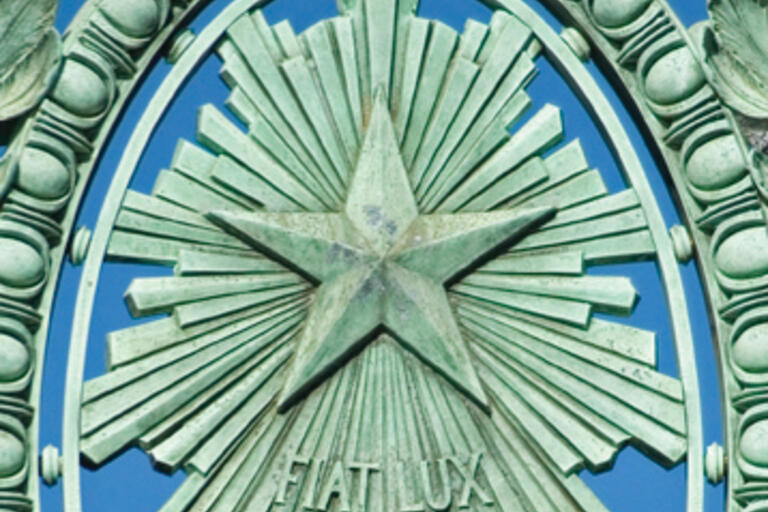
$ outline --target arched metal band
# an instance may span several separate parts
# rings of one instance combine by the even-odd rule
[[[225,31],[241,14],[252,8],[269,3],[269,0],[238,0],[230,5],[217,16],[195,40],[175,65],[175,69],[160,86],[133,132],[113,179],[95,229],[90,251],[85,263],[77,300],[68,363],[64,412],[63,441],[64,497],[66,512],[77,512],[82,511],[79,475],[79,448],[80,402],[86,353],[94,300],[102,264],[111,232],[130,180],[153,133],[173,99],[189,77],[207,56]]]
[[[660,213],[655,208],[650,190],[639,162],[624,131],[615,115],[609,114],[611,108],[594,82],[565,44],[535,14],[522,4],[503,2],[499,7],[509,10],[529,24],[552,52],[555,62],[569,79],[576,84],[581,96],[592,109],[598,123],[610,137],[614,151],[620,159],[631,182],[640,191],[646,209],[656,212],[656,222],[652,224],[652,232],[663,256],[660,258],[670,296],[670,303],[684,304],[680,279],[676,272],[674,256]],[[77,325],[73,334],[73,346],[68,384],[70,391],[80,388],[92,301],[101,261],[117,211],[117,206],[152,132],[169,102],[186,76],[187,68],[182,67],[161,88],[130,142],[111,189],[95,235],[94,248],[86,265],[84,282],[78,301]],[[690,449],[700,461],[701,443],[699,429],[698,387],[694,367],[684,379],[687,394],[696,398],[688,404],[689,431],[693,433]],[[76,416],[79,404],[70,403],[67,407],[67,418],[65,456],[67,472],[76,471],[76,450],[72,448],[76,443]],[[678,306],[673,322],[681,360],[685,360],[692,351],[692,341],[687,322],[687,313],[684,307]],[[208,40],[201,36],[195,46],[188,51],[178,66],[192,65],[190,59],[199,58]],[[694,509],[701,500],[700,479],[692,479],[690,494]],[[72,496],[72,478],[67,491]],[[691,472],[700,471],[693,463]]]
[[[29,369],[17,380],[0,388],[0,422],[19,426],[10,433],[24,446],[23,473],[1,482],[3,505],[19,510],[39,510],[38,487],[38,418],[46,343],[57,333],[49,332],[52,305],[76,216],[89,182],[109,138],[133,92],[176,31],[206,3],[201,1],[177,2],[172,10],[169,0],[157,0],[157,24],[143,37],[138,38],[125,33],[105,19],[98,9],[104,3],[99,1],[88,2],[81,10],[67,32],[63,46],[64,57],[60,77],[77,76],[96,89],[64,95],[56,84],[38,108],[21,121],[7,154],[14,171],[8,175],[10,187],[0,183],[1,250],[18,251],[28,258],[36,277],[35,282],[10,282],[0,290],[0,333],[25,345],[30,353]],[[87,93],[95,91],[101,101],[90,111],[83,102]],[[25,173],[34,178],[32,187],[17,178]],[[64,190],[53,188],[52,184],[62,184]],[[16,270],[5,268],[0,270],[12,274]],[[29,155],[31,166],[23,159]]]

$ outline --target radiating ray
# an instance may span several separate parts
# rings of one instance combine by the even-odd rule
[[[460,109],[466,104],[465,100],[480,69],[478,65],[467,59],[459,58],[451,70],[447,81],[442,91],[428,128],[420,145],[415,161],[411,167],[411,181],[416,194],[420,195],[422,190],[428,189],[434,180],[436,169],[432,172],[428,167],[440,145],[453,124]]]
[[[528,255],[509,254],[492,260],[478,269],[475,274],[485,274],[538,275],[564,275],[581,276],[584,271],[583,255],[579,252],[571,252],[571,253]]]
[[[324,180],[318,165],[275,105],[270,98],[268,93],[251,73],[250,69],[242,56],[231,41],[224,41],[219,47],[218,51],[225,63],[222,69],[222,75],[225,81],[232,87],[240,87],[248,97],[253,105],[279,136],[301,162],[301,166],[291,169],[303,182],[312,183],[315,191],[324,201],[332,204],[340,198]]]
[[[208,253],[191,250],[185,250],[180,253],[176,270],[179,276],[213,275],[266,274],[284,272],[286,268],[279,264],[257,254],[235,255]]]
[[[323,148],[320,140],[303,113],[296,97],[290,93],[291,89],[278,68],[278,64],[273,61],[262,40],[253,29],[253,21],[248,17],[242,17],[227,30],[229,36],[242,54],[250,69],[258,78],[286,120],[305,146],[312,157],[319,166],[324,179],[336,193],[340,193],[342,189],[339,177]]]
[[[153,196],[166,200],[177,205],[183,205],[188,208],[200,211],[213,208],[236,210],[244,208],[243,204],[207,186],[180,173],[165,171],[161,171],[153,189]]]
[[[354,163],[357,158],[357,153],[360,141],[355,125],[355,121],[346,94],[337,94],[337,91],[344,91],[342,80],[341,64],[335,54],[331,37],[333,28],[330,22],[322,22],[312,27],[305,32],[303,37],[317,67],[317,71],[324,94],[328,101],[328,105],[331,111],[349,162]]]
[[[544,151],[562,138],[562,129],[561,113],[556,107],[549,105],[541,109],[538,114],[519,131],[512,136],[507,143],[496,151],[491,158],[466,178],[441,204],[437,210],[443,212],[462,210],[472,198],[481,193],[512,169],[529,157]]]
[[[593,318],[586,329],[571,326],[540,317],[518,312],[504,311],[507,315],[520,321],[577,339],[584,343],[589,344],[638,362],[650,367],[656,367],[656,344],[655,333],[619,323]]]
[[[296,96],[300,99],[302,107],[309,117],[313,127],[319,137],[324,148],[328,152],[335,171],[335,175],[331,182],[341,182],[341,188],[345,187],[351,172],[350,165],[340,146],[333,122],[327,115],[321,94],[312,76],[306,61],[303,57],[295,57],[283,62],[281,69],[290,82]]]
[[[221,346],[212,346],[207,356],[179,362],[168,371],[162,371],[154,378],[138,383],[138,389],[129,386],[96,402],[86,403],[82,409],[82,453],[93,463],[101,463],[118,451],[174,410],[218,380],[274,340],[274,330],[259,335],[265,339],[257,343],[243,343],[225,352],[237,339],[227,341]],[[142,388],[146,390],[142,393],[136,391]],[[164,390],[157,394],[156,389]],[[131,407],[136,407],[126,414]]]
[[[217,159],[202,149],[182,139],[176,149],[171,165],[171,171],[180,174],[201,186],[207,195],[213,194],[225,198],[228,202],[246,209],[256,208],[264,203],[255,202],[238,188],[227,187],[217,182],[213,177],[216,169],[222,159],[220,155]],[[179,203],[188,208],[196,208],[198,203]],[[159,195],[156,191],[153,195]]]
[[[233,125],[214,107],[208,105],[201,108],[198,126],[198,138],[207,146],[218,151],[229,155],[253,172],[255,178],[261,178],[256,188],[273,187],[306,208],[313,211],[321,210],[325,207],[307,190],[305,186],[280,165],[260,146],[256,144]],[[207,209],[216,209],[216,205],[210,205]],[[244,183],[246,192],[248,191],[248,185]],[[244,180],[237,180],[238,184]]]
[[[248,256],[249,250],[232,249],[208,246],[187,241],[165,239],[154,236],[148,236],[135,233],[120,231],[114,231],[111,236],[107,255],[112,260],[126,260],[173,266],[178,260],[180,253],[185,250],[207,251],[224,254]]]
[[[197,211],[191,210],[186,208],[152,196],[149,196],[130,190],[126,194],[121,210],[128,212],[141,213],[148,217],[170,221],[183,225],[212,230],[217,230],[207,219]]]
[[[229,235],[218,230],[205,229],[153,217],[123,209],[118,216],[114,227],[126,232],[149,234],[168,239],[186,241],[195,241],[200,244],[222,247],[232,249],[246,249],[247,245]]]
[[[305,52],[291,24],[290,20],[284,20],[272,26],[272,32],[280,47],[281,52],[279,57],[275,58],[276,61],[285,60],[291,60],[295,58],[305,56]],[[261,36],[265,39],[268,37]]]
[[[352,113],[359,140],[361,140],[363,135],[363,115],[360,76],[360,68],[355,51],[355,47],[352,22],[349,17],[332,19],[332,23],[341,64],[343,71],[343,77],[347,100]]]
[[[501,290],[489,288],[479,288],[460,283],[451,288],[455,294],[483,301],[516,311],[523,311],[543,317],[558,320],[570,324],[586,328],[590,322],[592,311],[592,307],[587,303],[554,297],[539,296],[507,290]]]
[[[304,296],[309,289],[308,285],[302,283],[284,287],[224,296],[180,305],[175,307],[173,313],[174,318],[181,328],[187,328],[211,320],[261,306],[269,306],[276,307]]]
[[[248,292],[261,292],[303,284],[301,278],[292,273],[284,272],[279,274],[216,277],[206,276],[139,279],[134,280],[126,293],[126,303],[134,316],[146,316],[168,311],[175,306],[201,300]]]
[[[221,442],[228,432],[218,428],[224,419],[244,408],[245,403],[255,392],[264,391],[254,398],[262,406],[245,408],[243,412],[256,417],[276,395],[279,390],[280,379],[275,381],[274,385],[261,389],[274,373],[286,363],[292,352],[292,347],[285,346],[262,360],[255,361],[251,370],[238,382],[224,393],[219,394],[213,401],[209,402],[204,410],[183,423],[169,436],[153,447],[149,451],[155,463],[167,468],[177,468],[215,429],[218,437],[217,451],[231,444],[231,442]],[[249,421],[237,421],[234,426],[242,429]]]
[[[431,21],[430,35],[423,66],[419,76],[418,84],[403,142],[402,154],[406,168],[411,168],[431,117],[437,103],[439,94],[444,80],[448,74],[451,60],[457,43],[457,34],[453,29],[437,21]]]
[[[398,88],[399,94],[399,100],[395,105],[393,116],[396,132],[400,146],[404,143],[405,138],[413,110],[413,103],[418,89],[420,75],[431,31],[431,25],[429,21],[419,18],[413,18],[408,23],[407,50],[409,57],[404,62],[401,81]]]
[[[501,360],[512,360],[529,367],[551,382],[555,386],[613,422],[648,447],[656,451],[670,463],[680,460],[685,451],[684,427],[681,402],[676,404],[668,398],[640,392],[640,388],[618,379],[612,379],[619,388],[603,388],[595,379],[598,374],[594,368],[586,373],[570,366],[575,360],[566,363],[564,359],[539,345],[542,355],[531,353],[526,346],[530,339],[527,335],[516,333],[514,338],[507,338],[472,321],[467,324],[480,346],[487,349]],[[657,414],[667,414],[666,425],[657,424]],[[574,370],[580,378],[587,378],[587,383],[573,376]],[[553,363],[562,362],[561,368]]]
[[[176,318],[170,317],[124,329],[119,331],[114,331],[107,336],[107,359],[108,367],[112,370],[166,349],[227,326],[246,320],[245,324],[258,320],[263,313],[271,312],[281,306],[286,306],[286,302],[278,302],[274,304],[270,303],[249,307],[239,311],[190,326],[181,329]],[[300,306],[303,298],[299,296],[291,299],[292,303],[289,307]],[[240,328],[236,325],[234,333]]]
[[[478,273],[463,279],[462,284],[469,286],[501,290],[508,290],[535,295],[554,297],[585,302],[592,304],[596,310],[616,314],[626,315],[630,314],[637,300],[637,295],[634,287],[627,278],[586,276],[582,277],[536,276],[486,275]]]
[[[546,166],[540,158],[534,157],[511,171],[489,188],[477,195],[461,209],[466,212],[483,211],[501,206],[513,198],[548,180],[549,176]]]
[[[513,64],[530,37],[530,31],[514,18],[509,18],[492,56],[483,66],[471,88],[468,87],[466,101],[462,102],[455,121],[445,136],[444,142],[439,151],[435,148],[433,152],[437,152],[431,164],[432,152],[424,151],[422,160],[416,162],[416,172],[420,170],[420,165],[430,165],[430,170],[424,172],[429,176],[434,176],[445,167],[449,159],[460,144],[472,145],[500,112],[529,77],[534,68],[527,58],[522,57],[518,63]],[[429,179],[416,190],[421,195],[430,189],[433,179]],[[456,169],[449,165],[447,169]],[[508,117],[502,114],[502,118]]]

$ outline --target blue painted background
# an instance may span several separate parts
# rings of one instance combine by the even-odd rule
[[[685,465],[666,471],[632,448],[627,448],[619,457],[613,470],[597,476],[585,471],[581,476],[610,509],[618,512],[683,511],[685,503]],[[152,471],[147,455],[134,448],[97,471],[82,470],[84,512],[148,512],[157,510],[183,481],[183,473],[170,477]],[[207,102],[222,107],[229,91],[218,78],[220,62],[213,56],[204,63],[184,89],[153,138],[131,187],[149,193],[158,172],[170,163],[173,148],[180,136],[194,141],[197,108]],[[68,264],[63,272],[56,302],[44,376],[44,393],[41,414],[41,446],[51,443],[60,447],[63,388],[70,328],[80,270]],[[539,61],[541,73],[528,90],[538,108],[548,102],[560,106],[564,113],[567,139],[580,138],[591,164],[602,171],[612,191],[626,186],[600,134],[563,80],[543,59]],[[133,277],[168,274],[165,268],[107,264],[97,296],[85,378],[97,377],[105,372],[104,334],[133,323],[121,298]],[[654,263],[594,267],[590,273],[630,276],[642,298],[634,315],[622,321],[658,332],[660,371],[676,376],[676,361],[660,284]],[[692,313],[705,417],[705,443],[722,442],[719,395],[714,354],[700,285],[694,263],[682,268]],[[94,227],[100,206],[132,128],[171,67],[161,60],[142,85],[109,144],[80,214],[79,223]],[[588,66],[608,95],[632,137],[670,226],[680,222],[664,181],[629,116],[595,66]],[[264,12],[271,23],[289,18],[298,33],[318,20],[336,15],[335,0],[275,0]],[[491,12],[478,2],[467,0],[422,0],[421,15],[439,19],[461,31],[467,18],[489,21]],[[705,0],[669,0],[685,23],[689,25],[706,17]],[[191,25],[198,33],[230,0],[213,0]],[[61,485],[42,489],[43,512],[61,511]],[[706,512],[724,511],[724,487],[706,486]],[[62,0],[57,25],[63,31],[85,0]],[[529,2],[559,32],[559,23],[535,2]]]

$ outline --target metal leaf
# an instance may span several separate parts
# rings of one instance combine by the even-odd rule
[[[710,76],[719,93],[731,108],[748,117],[756,119],[768,119],[768,6],[765,0],[710,0],[709,7],[712,18],[712,33],[705,37],[703,43],[706,61],[709,66]]]
[[[59,0],[0,0],[0,121],[11,119],[19,116],[30,110],[40,101],[51,85],[61,54],[61,45],[59,35],[52,26]]]

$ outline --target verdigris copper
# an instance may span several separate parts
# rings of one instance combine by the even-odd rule
[[[1,0],[0,5],[0,61],[0,122],[5,122],[19,117],[37,106],[51,87],[57,75],[61,54],[59,33],[52,26],[58,4],[58,0]],[[16,142],[0,159],[0,202],[4,198],[15,177],[19,158],[19,144],[28,134],[28,128],[20,127]]]
[[[638,297],[628,278],[585,275],[589,265],[654,257],[656,250],[639,198],[633,189],[610,195],[598,171],[590,169],[578,141],[564,145],[560,110],[548,104],[510,134],[532,103],[525,90],[535,75],[534,59],[542,45],[518,17],[498,10],[488,26],[470,20],[462,36],[440,22],[418,18],[410,4],[366,1],[343,7],[341,17],[321,22],[298,37],[286,21],[270,27],[260,11],[244,14],[231,24],[218,48],[231,94],[227,106],[249,127],[247,135],[211,104],[200,109],[197,144],[180,142],[169,171],[161,172],[151,195],[128,191],[109,239],[109,258],[174,265],[174,277],[134,279],[125,297],[135,316],[170,313],[168,317],[112,333],[108,339],[110,373],[84,384],[80,419],[81,448],[84,458],[98,466],[135,442],[149,452],[159,469],[187,471],[188,480],[163,510],[459,510],[604,510],[578,476],[580,470],[604,471],[629,441],[669,466],[684,460],[687,448],[684,396],[680,381],[657,372],[654,333],[594,317],[592,313],[630,314]]]
[[[706,470],[712,482],[728,476],[728,512],[760,511],[767,506],[768,459],[763,440],[768,423],[766,349],[766,162],[742,140],[739,122],[759,152],[764,137],[766,8],[762,0],[711,0],[712,21],[688,32],[661,0],[543,0],[569,26],[561,39],[521,0],[489,0],[496,13],[489,26],[469,20],[462,36],[441,23],[415,17],[417,1],[342,0],[339,15],[296,36],[287,21],[270,27],[258,10],[268,1],[232,0],[197,37],[181,30],[207,0],[90,0],[75,19],[61,45],[51,25],[55,1],[0,1],[0,115],[11,138],[0,171],[0,508],[29,511],[38,507],[38,464],[47,484],[63,475],[65,511],[80,512],[80,457],[98,466],[134,443],[146,449],[162,471],[184,470],[188,478],[162,510],[447,510],[461,508],[516,510],[602,510],[577,473],[607,469],[627,442],[667,466],[686,459],[688,512],[703,511],[703,437],[693,338],[676,257],[694,252],[705,284],[721,363],[725,444],[707,451]],[[247,126],[246,133],[211,104],[200,108],[198,144],[182,142],[150,196],[126,190],[156,125],[201,61],[215,48],[224,62],[222,75],[232,91],[226,106]],[[591,170],[577,141],[565,145],[558,107],[546,105],[523,123],[536,60],[542,49],[590,111],[626,178],[627,190],[610,195],[599,172]],[[38,413],[47,340],[61,344],[63,332],[49,326],[64,256],[85,264],[76,306],[69,361],[61,464],[52,446],[38,460]],[[82,386],[82,377],[95,296],[105,252],[108,258],[174,266],[173,278],[134,280],[125,297],[136,316],[169,314],[109,335],[109,373]],[[657,374],[654,334],[594,314],[631,314],[638,295],[629,279],[587,273],[594,265],[640,259],[655,261],[665,288],[680,380]],[[74,237],[78,208],[112,132],[146,71],[169,49],[174,64],[130,137],[93,234]],[[673,245],[642,166],[615,112],[576,54],[598,56],[654,148],[678,197],[686,228],[676,227]],[[709,341],[696,339],[696,350],[709,350]]]
[[[1,0],[0,5],[0,65],[0,121],[5,121],[20,116],[35,107],[51,87],[57,74],[57,68],[61,55],[59,33],[52,27],[59,0]]]
[[[555,209],[505,210],[489,213],[420,216],[407,173],[402,163],[386,103],[385,92],[380,88],[356,169],[351,179],[344,212],[339,214],[267,213],[211,213],[209,218],[256,247],[293,267],[322,285],[318,290],[301,337],[297,342],[297,354],[278,406],[283,410],[304,398],[311,388],[321,383],[385,330],[480,406],[489,409],[488,399],[471,362],[469,353],[447,298],[445,284],[455,280],[471,267],[488,259],[493,252],[506,248],[530,228],[552,217]]]

